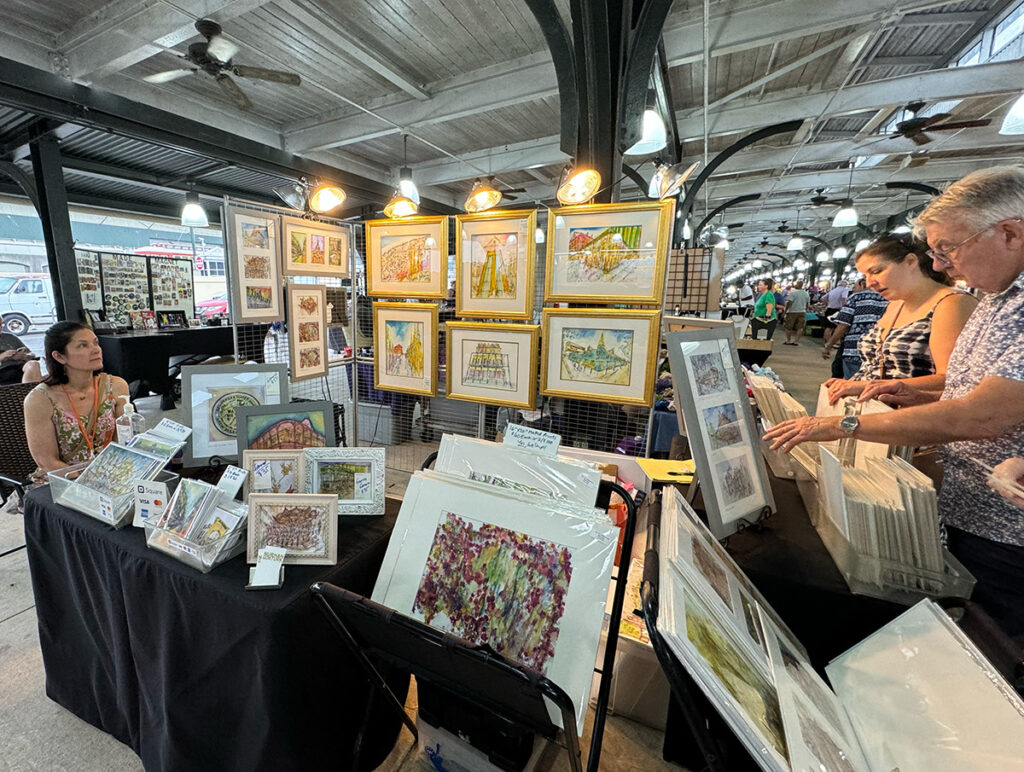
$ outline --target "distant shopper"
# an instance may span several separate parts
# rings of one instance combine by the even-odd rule
[[[749,319],[753,314],[754,304],[754,291],[748,283],[744,283],[740,288],[739,299],[740,313]]]
[[[18,336],[8,333],[0,333],[0,385],[5,385],[23,382],[28,383],[42,381],[42,376],[38,358],[24,344]]]
[[[785,316],[783,326],[786,333],[785,345],[798,345],[804,333],[807,310],[810,302],[810,295],[803,287],[803,281],[798,280],[790,291],[785,306]]]
[[[849,295],[846,305],[835,315],[836,326],[826,342],[823,352],[823,358],[827,359],[833,347],[841,346],[842,377],[849,379],[860,369],[861,359],[858,344],[861,337],[872,329],[885,312],[887,307],[887,301],[879,293],[866,289],[865,279],[861,279],[856,282],[853,293]]]
[[[754,314],[751,324],[751,338],[758,339],[760,330],[767,330],[767,340],[771,340],[777,325],[777,317],[775,296],[771,291],[769,282],[763,279],[758,282],[757,287],[758,298],[754,306]]]
[[[832,330],[836,325],[832,318],[844,307],[850,292],[845,282],[840,281],[829,292],[825,294],[825,316],[824,325],[827,332]]]
[[[773,293],[775,298],[777,318],[781,321],[784,321],[786,303],[788,296],[788,292],[785,291],[781,284],[776,283],[773,288]]]

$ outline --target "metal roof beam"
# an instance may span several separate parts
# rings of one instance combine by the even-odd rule
[[[563,163],[569,158],[560,150],[560,136],[550,136],[482,151],[462,154],[459,159],[442,158],[412,166],[414,178],[419,185],[440,185],[480,177],[479,167],[486,168],[489,173],[498,174],[512,170]]]
[[[867,66],[926,66],[930,67],[936,65],[944,59],[945,55],[942,54],[938,55],[908,55],[886,56],[879,56],[872,58]]]
[[[192,186],[188,181],[188,177],[167,178],[127,167],[68,156],[63,156],[62,166],[71,173],[80,176],[121,182],[137,187],[161,191],[175,190],[186,191],[193,189],[199,194],[217,200],[226,195],[238,198],[261,199],[269,203],[277,202],[277,198],[269,190],[267,195],[262,197],[251,191],[197,182]]]
[[[155,203],[136,200],[128,201],[105,197],[82,194],[68,191],[67,196],[68,202],[76,205],[124,213],[156,216],[174,220],[180,220],[180,206]],[[25,193],[17,186],[0,181],[0,195],[5,195],[20,199],[25,199]],[[211,225],[218,225],[220,208],[214,207],[205,210]]]
[[[900,23],[905,26],[929,26],[933,25],[974,24],[988,16],[986,11],[968,11],[966,12],[945,12],[910,14],[904,16]]]

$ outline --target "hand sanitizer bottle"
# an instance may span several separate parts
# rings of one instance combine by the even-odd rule
[[[133,437],[145,431],[145,418],[136,412],[133,404],[129,401],[127,396],[122,396],[118,398],[124,400],[122,415],[116,419],[115,424],[116,428],[117,442],[122,445],[126,445]]]

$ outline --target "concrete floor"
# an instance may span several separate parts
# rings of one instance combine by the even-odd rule
[[[45,697],[43,671],[26,556],[21,515],[0,514],[0,722],[3,751],[0,755],[0,771],[46,770],[76,772],[96,770],[116,772],[142,769],[140,761],[130,749],[66,711]],[[619,771],[681,769],[660,759],[664,733],[615,715],[606,724],[601,768]],[[774,351],[767,363],[782,377],[793,396],[813,412],[819,383],[828,377],[828,363],[821,359],[821,339],[805,339],[799,347],[781,345],[784,335],[777,332]],[[429,770],[433,768],[414,748],[409,733],[403,730],[396,748],[380,769],[392,771]],[[422,459],[428,449],[417,447],[409,456],[408,469],[397,469],[389,477],[389,495],[402,490],[409,472],[418,467],[411,459]],[[160,412],[158,397],[138,401],[140,410],[153,426],[160,417],[177,417],[177,411]],[[568,769],[563,752],[550,749],[542,759],[542,768],[557,770]],[[582,742],[585,758],[589,742],[589,728],[594,712],[590,710],[587,719],[587,729]],[[415,710],[415,691],[406,707]]]

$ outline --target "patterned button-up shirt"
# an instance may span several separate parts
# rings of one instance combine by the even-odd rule
[[[846,304],[832,319],[838,324],[844,324],[850,327],[842,341],[842,358],[860,358],[858,344],[862,336],[872,329],[885,312],[888,303],[883,296],[871,290],[863,290],[849,295]]]
[[[986,485],[987,472],[971,458],[993,467],[1011,456],[1024,456],[1024,424],[1019,424],[995,439],[953,442],[944,446],[944,476],[939,502],[939,514],[944,523],[993,541],[1024,546],[1024,511],[1012,505]],[[969,393],[986,377],[1000,377],[1024,382],[1024,272],[1005,291],[984,298],[967,321],[957,340],[948,362],[943,399],[957,399]]]

